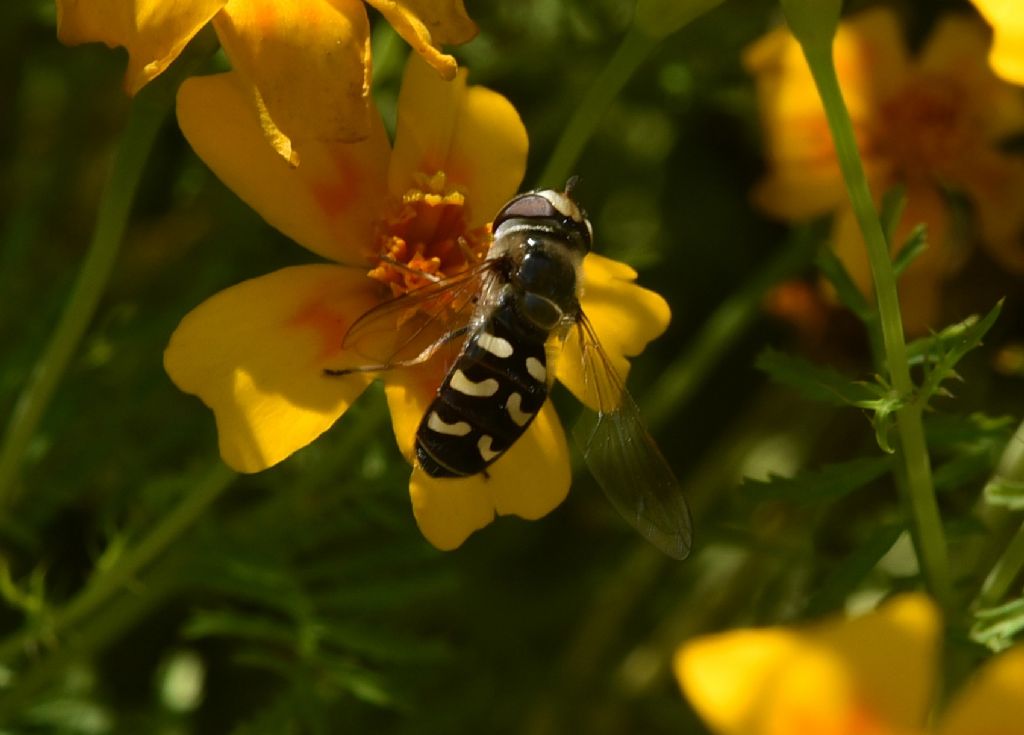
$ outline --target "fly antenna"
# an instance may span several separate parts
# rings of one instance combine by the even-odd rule
[[[576,188],[580,181],[579,175],[573,174],[566,182],[564,189],[564,194],[571,197],[573,190]]]

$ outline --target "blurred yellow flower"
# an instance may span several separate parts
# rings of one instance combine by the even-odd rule
[[[712,730],[723,735],[903,735],[932,732],[942,735],[1019,735],[1024,732],[1024,645],[1012,649],[988,662],[953,700],[934,728],[929,728],[928,715],[934,692],[940,623],[936,606],[923,594],[909,594],[895,598],[876,611],[858,618],[834,620],[801,630],[784,628],[738,630],[699,638],[683,645],[676,654],[674,668],[684,694]]]
[[[876,198],[898,184],[906,188],[906,208],[895,232],[893,249],[900,247],[914,225],[923,221],[928,227],[929,247],[901,277],[900,292],[906,329],[912,333],[939,326],[940,284],[963,264],[963,243],[958,242],[947,197],[950,190],[963,194],[972,206],[978,238],[995,260],[1015,273],[1024,272],[1024,160],[998,148],[1002,140],[1024,130],[1024,100],[1017,89],[996,78],[987,65],[988,35],[980,20],[952,15],[941,20],[915,60],[909,58],[896,15],[884,7],[862,12],[839,25],[834,48],[837,72],[856,132],[869,183]],[[847,197],[824,113],[799,45],[787,30],[779,28],[754,43],[745,53],[745,66],[755,76],[770,171],[754,190],[755,203],[770,215],[797,221],[834,212],[833,246],[857,283],[868,294],[872,285],[866,252]]]
[[[369,23],[363,3],[356,0],[57,0],[58,36],[66,45],[101,41],[112,47],[125,46],[129,57],[125,86],[131,95],[167,68],[201,28],[210,21],[260,114],[266,137],[280,154],[297,164],[299,150],[309,141],[356,141],[368,136],[370,123],[369,97],[370,69]],[[448,80],[457,72],[454,57],[440,53],[440,45],[465,43],[476,34],[476,26],[465,13],[463,0],[366,0],[392,24],[398,33]]]
[[[330,262],[291,267],[241,283],[210,298],[187,315],[176,330],[165,353],[165,368],[180,390],[199,396],[215,413],[222,458],[235,470],[254,473],[280,462],[330,428],[374,378],[364,372],[329,378],[323,370],[350,368],[367,360],[341,348],[349,325],[374,306],[424,281],[413,270],[454,277],[483,256],[490,244],[489,221],[519,187],[525,168],[528,136],[516,111],[504,97],[483,87],[467,87],[465,70],[446,83],[415,55],[408,64],[399,97],[397,130],[392,150],[378,114],[373,114],[369,138],[354,144],[310,144],[301,167],[291,167],[265,145],[238,72],[189,79],[180,87],[178,121],[193,148],[221,179],[277,229]],[[415,517],[426,538],[439,548],[452,549],[500,513],[539,519],[565,499],[570,483],[570,462],[564,434],[550,400],[520,439],[482,476],[451,480],[436,480],[415,467],[409,484]],[[664,299],[633,284],[636,274],[628,266],[590,253],[584,263],[587,291],[581,301],[616,365],[639,352],[668,325],[669,311]],[[398,445],[411,464],[416,429],[444,376],[444,360],[434,358],[421,365],[382,372]]]
[[[993,28],[994,37],[990,57],[990,63],[997,73],[1006,79],[1020,85],[1024,85],[1024,5],[1018,0],[972,0],[977,9]]]

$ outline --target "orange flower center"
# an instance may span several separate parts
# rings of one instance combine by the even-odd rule
[[[968,95],[955,80],[935,75],[919,74],[912,78],[899,93],[882,105],[878,135],[887,158],[895,164],[905,180],[944,179],[947,171],[959,160],[969,153],[972,143],[982,139],[968,112],[970,108],[965,102]]]
[[[491,242],[489,225],[470,229],[467,224],[464,192],[448,186],[443,171],[430,175],[418,175],[415,187],[406,191],[389,216],[380,223],[377,239],[377,263],[367,274],[389,287],[395,297],[413,289],[457,275],[485,258]]]

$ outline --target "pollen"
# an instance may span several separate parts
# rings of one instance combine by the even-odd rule
[[[465,194],[457,187],[449,186],[444,172],[437,172],[432,175],[420,175],[415,178],[415,186],[409,189],[395,202],[389,215],[379,224],[376,261],[367,275],[386,285],[394,296],[400,296],[411,290],[456,276],[484,259],[491,242],[490,225],[473,228],[468,227]]]

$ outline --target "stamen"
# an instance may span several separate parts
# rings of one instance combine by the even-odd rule
[[[414,177],[414,185],[395,202],[391,214],[378,223],[378,244],[376,262],[367,275],[388,286],[395,297],[429,283],[436,283],[456,275],[485,258],[491,242],[489,227],[468,228],[465,194],[456,187],[448,187],[446,174],[440,171],[430,175],[420,174]]]

